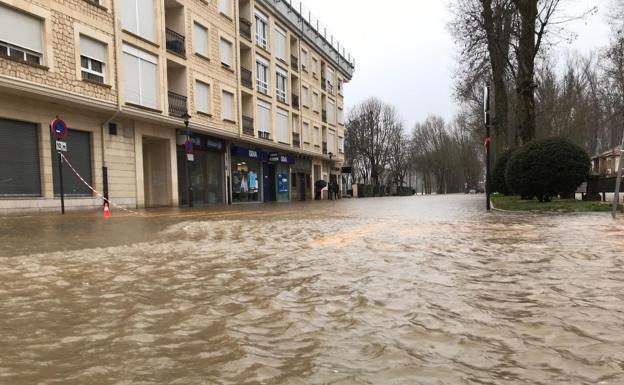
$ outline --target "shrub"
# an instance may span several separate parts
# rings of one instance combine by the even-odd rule
[[[494,167],[492,174],[492,191],[502,194],[507,196],[512,194],[512,192],[508,186],[506,181],[505,174],[508,162],[514,152],[513,150],[508,150],[501,154]]]
[[[505,175],[506,182],[511,190],[519,194],[525,199],[536,197],[541,201],[550,201],[553,197],[573,194],[579,185],[586,181],[590,171],[590,159],[587,153],[581,148],[567,139],[561,138],[552,138],[528,143],[513,153],[507,164]]]

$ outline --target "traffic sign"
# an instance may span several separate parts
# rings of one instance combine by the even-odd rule
[[[193,154],[194,146],[194,144],[190,139],[186,141],[184,146],[187,154]]]
[[[57,140],[56,143],[56,147],[57,151],[67,152],[67,143],[62,141]]]
[[[52,130],[55,137],[60,140],[60,139],[64,139],[67,135],[68,131],[67,126],[65,122],[58,118],[52,122]]]

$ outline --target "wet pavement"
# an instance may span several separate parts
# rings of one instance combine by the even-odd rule
[[[462,196],[392,198],[262,206],[242,206],[227,210],[149,212],[138,216],[116,213],[108,220],[89,214],[0,218],[0,384],[402,384],[624,384],[624,220],[612,221],[609,214],[583,215],[483,214],[481,196]]]

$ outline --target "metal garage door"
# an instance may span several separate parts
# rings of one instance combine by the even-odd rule
[[[0,119],[0,196],[7,197],[30,197],[41,196],[41,187],[40,164],[38,137],[38,128],[36,124]]]
[[[91,133],[80,131],[70,129],[66,138],[62,140],[67,143],[68,152],[64,154],[84,180],[93,186],[92,179],[91,140]],[[93,195],[91,191],[75,174],[65,162],[63,165],[63,175],[64,191],[65,195],[74,196],[87,196],[89,197]],[[58,157],[55,144],[55,140],[53,137],[52,142],[52,151],[54,186],[54,192],[55,196],[60,196],[60,184],[58,168]]]

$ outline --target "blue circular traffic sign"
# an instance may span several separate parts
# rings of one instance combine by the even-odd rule
[[[185,143],[185,149],[187,154],[192,154],[194,149],[194,144],[191,140],[187,140]]]
[[[53,121],[52,126],[52,130],[54,135],[58,140],[63,139],[67,136],[68,131],[66,123],[60,119],[59,120],[58,118]]]

